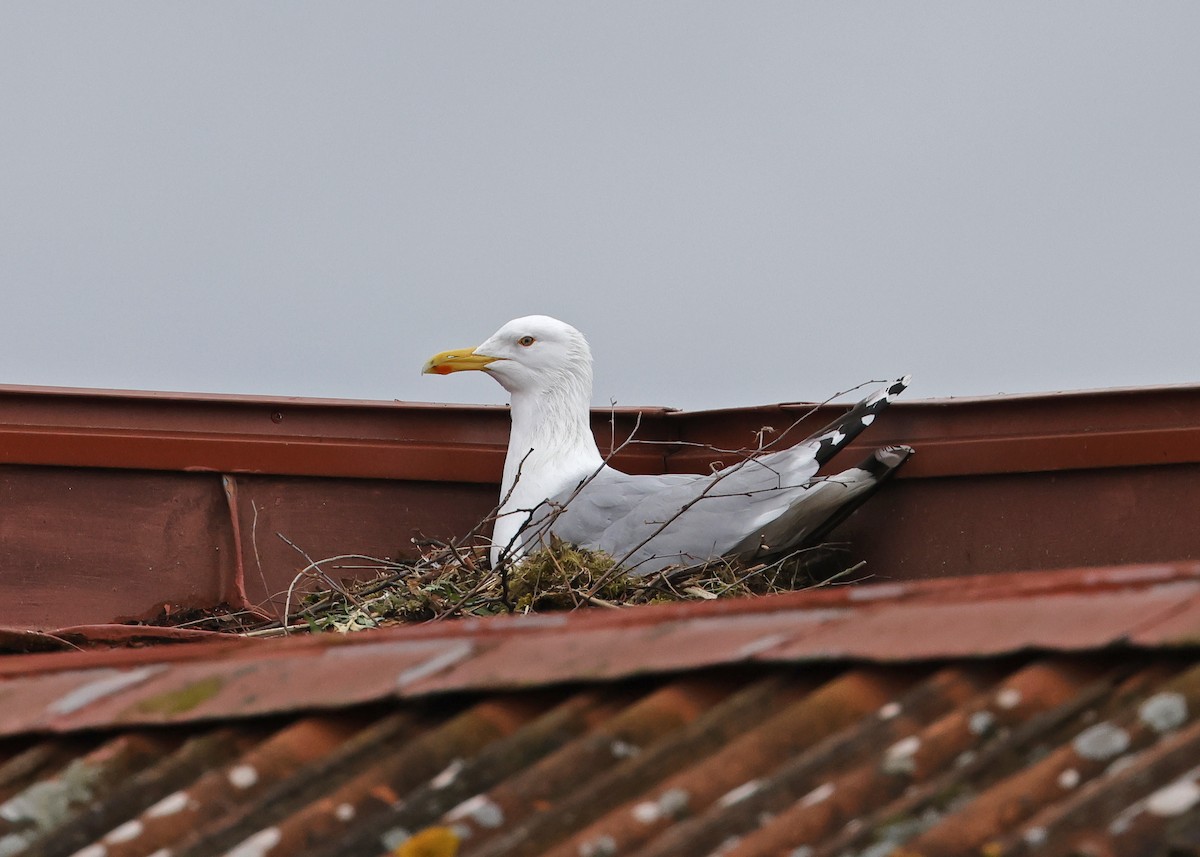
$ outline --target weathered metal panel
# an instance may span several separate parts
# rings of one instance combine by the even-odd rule
[[[830,540],[850,546],[846,563],[866,561],[862,575],[879,580],[1200,559],[1200,528],[1195,525],[1196,510],[1200,509],[1200,464],[963,476],[959,477],[896,479],[831,534]]]
[[[69,625],[153,614],[166,605],[214,604],[226,599],[235,564],[234,545],[219,480],[211,475],[81,468],[0,466],[0,623],[15,626]]]
[[[275,534],[283,534],[314,560],[351,553],[383,557],[410,556],[413,531],[440,538],[466,533],[494,504],[509,426],[506,408],[0,387],[0,624],[21,627],[58,627],[216,604],[272,606],[308,561]],[[833,538],[850,546],[845,563],[868,562],[862,573],[878,580],[1200,558],[1200,530],[1191,519],[1200,504],[1200,386],[900,402],[833,466],[848,466],[868,448],[894,442],[911,443],[918,452],[889,486],[836,531]],[[797,404],[691,413],[652,408],[594,412],[592,423],[604,451],[635,434],[613,463],[633,472],[706,472],[715,460],[735,461],[737,454],[712,450],[753,447],[763,425],[768,443],[800,416],[809,415],[787,440],[815,431],[844,409]]]
[[[235,485],[240,554],[248,603],[265,606],[269,613],[282,608],[288,588],[311,561],[351,554],[384,559],[411,558],[418,553],[411,540],[416,535],[446,540],[465,534],[493,509],[497,499],[495,485],[489,484],[241,475],[229,478]],[[372,563],[354,557],[321,565],[336,579],[372,576]],[[311,574],[296,587],[300,593],[313,590]]]

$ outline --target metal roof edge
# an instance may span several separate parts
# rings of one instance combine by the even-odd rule
[[[1031,650],[1078,652],[1120,646],[1169,649],[1200,646],[1200,563],[1187,562],[835,587],[754,599],[522,617],[501,617],[403,627],[347,636],[309,636],[256,643],[224,639],[163,648],[20,655],[0,659],[0,734],[97,728],[112,724],[159,723],[268,714],[443,693],[493,691],[599,681],[751,663],[898,662],[996,656]]]

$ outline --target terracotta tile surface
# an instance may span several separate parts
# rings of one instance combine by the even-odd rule
[[[555,857],[757,855],[882,857],[886,855],[1182,855],[1200,853],[1200,651],[1192,640],[1200,595],[1200,566],[1183,563],[838,587],[754,600],[418,626],[357,635],[256,642],[205,639],[178,645],[8,655],[0,659],[0,855],[107,857],[383,855],[428,827],[448,827],[465,857],[547,854]],[[72,645],[111,645],[118,632],[73,630]]]

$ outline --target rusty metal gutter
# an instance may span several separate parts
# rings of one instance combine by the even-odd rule
[[[0,458],[4,463],[113,468],[491,483],[499,480],[507,439],[507,408],[458,406],[419,403],[88,390],[59,388],[0,386]],[[602,418],[605,430],[612,416],[618,436],[627,436],[642,413],[640,436],[658,440],[665,408],[618,409]],[[665,452],[641,446],[620,456],[625,467],[638,472],[661,472]]]
[[[1200,386],[1165,386],[1044,394],[898,401],[845,457],[852,460],[863,450],[891,443],[908,443],[921,451],[900,473],[901,479],[1196,463],[1200,462]],[[696,412],[672,412],[667,419],[680,425],[679,438],[719,446],[743,446],[751,442],[756,419],[781,431],[815,406],[799,403],[750,408]],[[704,450],[685,450],[670,456],[670,469],[688,473],[712,459]],[[824,404],[797,428],[796,437],[803,437],[812,425],[826,424],[845,408]]]
[[[0,626],[59,627],[223,602],[236,606],[264,603],[283,592],[305,559],[275,535],[287,536],[313,558],[352,553],[394,557],[411,551],[410,535],[449,536],[466,531],[493,505],[507,439],[507,409],[405,403],[0,387]],[[1200,559],[1200,531],[1193,519],[1200,502],[1200,386],[898,402],[838,464],[850,463],[866,447],[906,441],[919,451],[898,479],[836,532],[878,578],[912,578],[1044,568]],[[840,406],[784,405],[688,413],[659,408],[596,411],[593,425],[603,448],[637,434],[614,463],[633,472],[703,472],[721,456],[704,447],[752,447],[763,425],[781,432],[803,415],[796,439],[831,420]]]

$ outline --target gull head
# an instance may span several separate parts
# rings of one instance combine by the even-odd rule
[[[423,373],[446,374],[459,371],[478,370],[490,375],[512,394],[541,394],[567,388],[573,388],[590,397],[592,362],[590,349],[584,336],[569,324],[544,315],[532,315],[509,321],[476,348],[445,351],[430,358],[423,367]]]

